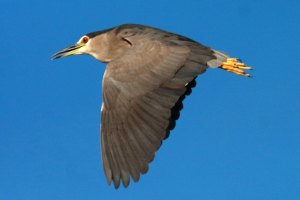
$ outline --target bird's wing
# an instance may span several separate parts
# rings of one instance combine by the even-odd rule
[[[101,119],[101,138],[102,160],[106,177],[109,184],[113,181],[116,188],[118,188],[121,180],[125,187],[128,187],[130,176],[136,182],[140,179],[140,174],[146,173],[148,169],[148,163],[152,161],[156,152],[176,120],[179,116],[179,111],[182,107],[181,103],[186,93],[187,88],[191,89],[194,78],[199,74],[205,71],[206,67],[188,59],[191,54],[190,48],[172,43],[166,43],[156,40],[141,40],[135,44],[121,57],[109,63],[105,72],[103,80],[103,101]]]

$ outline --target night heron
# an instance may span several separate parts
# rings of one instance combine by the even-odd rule
[[[175,126],[175,122],[179,117],[179,113],[183,106],[182,102],[196,84],[195,79],[209,68],[220,68],[242,76],[251,77],[243,70],[251,70],[242,61],[236,58],[231,58],[225,53],[207,47],[186,37],[148,26],[133,24],[126,24],[109,29],[90,33],[85,35],[74,45],[60,51],[53,55],[53,60],[71,55],[88,54],[102,62],[108,63],[103,79],[103,102],[101,110],[101,138],[102,162],[108,184],[114,183],[115,189],[119,187],[121,181],[126,188],[129,184],[130,176],[135,183],[139,180],[141,174],[145,174],[148,169],[148,164],[154,159],[155,153],[161,145],[162,141],[168,137],[169,133]]]

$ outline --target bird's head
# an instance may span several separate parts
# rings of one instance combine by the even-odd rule
[[[92,56],[98,60],[104,62],[108,62],[124,53],[131,45],[123,39],[121,34],[116,34],[114,29],[107,29],[107,30],[94,32],[85,35],[80,38],[76,44],[57,52],[52,56],[52,60],[69,56],[73,55],[88,54]]]

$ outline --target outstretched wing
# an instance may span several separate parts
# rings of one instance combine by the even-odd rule
[[[140,179],[140,174],[146,173],[148,169],[148,165],[154,158],[155,153],[159,148],[163,140],[168,134],[170,129],[174,128],[174,122],[179,116],[179,110],[183,107],[181,102],[188,91],[193,85],[195,77],[204,71],[207,67],[204,63],[212,59],[212,51],[208,48],[203,50],[208,56],[204,53],[197,63],[197,57],[193,54],[192,49],[187,46],[174,43],[147,39],[141,39],[137,42],[131,41],[132,47],[121,57],[109,63],[105,72],[103,80],[103,101],[101,119],[101,138],[102,160],[106,177],[109,184],[113,181],[116,188],[118,188],[121,180],[125,187],[129,186],[130,176],[136,182]]]

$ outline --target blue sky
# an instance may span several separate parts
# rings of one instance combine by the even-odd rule
[[[20,200],[103,199],[223,199],[237,200],[270,199],[300,199],[300,193],[300,119],[300,66],[298,61],[300,40],[300,4],[299,0],[273,1],[244,0],[224,1],[220,0],[186,1],[167,1],[163,0],[141,1],[102,0],[80,1],[30,1],[1,0],[0,5],[1,42],[0,89],[0,199]],[[234,57],[238,57],[254,68],[253,79],[236,76],[221,70],[209,70],[197,79],[197,87],[186,101],[176,128],[157,153],[148,173],[142,177],[139,183],[130,185],[128,189],[121,188],[117,191],[112,187],[107,186],[100,160],[99,143],[99,128],[102,86],[101,81],[106,66],[87,56],[76,56],[54,61],[50,61],[50,56],[55,52],[74,43],[85,33],[115,26],[124,23],[139,23],[154,26],[184,35],[216,49],[227,52]]]

